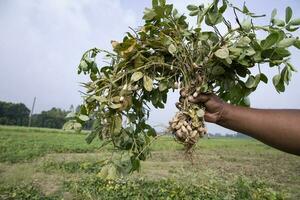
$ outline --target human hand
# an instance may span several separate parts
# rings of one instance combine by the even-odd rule
[[[206,108],[204,117],[205,119],[205,121],[215,123],[220,123],[222,119],[223,111],[224,113],[225,108],[228,104],[222,101],[219,97],[214,94],[203,94],[194,93],[193,96],[189,96],[188,99],[190,102],[195,103],[203,103]],[[184,95],[183,93],[185,92],[181,92],[182,97]]]

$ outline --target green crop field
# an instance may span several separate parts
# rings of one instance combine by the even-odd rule
[[[300,199],[300,158],[295,156],[280,152],[252,139],[237,139],[221,138],[203,139],[197,144],[193,158],[193,163],[185,158],[181,146],[173,141],[171,137],[162,137],[152,145],[153,151],[150,159],[142,163],[142,168],[140,172],[115,180],[102,180],[96,175],[101,169],[103,159],[110,155],[113,147],[109,146],[99,150],[100,142],[95,140],[90,146],[84,142],[85,133],[78,134],[51,129],[25,128],[0,126],[0,199]]]

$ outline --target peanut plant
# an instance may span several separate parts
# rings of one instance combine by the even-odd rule
[[[158,136],[154,128],[147,124],[150,110],[150,104],[155,108],[163,109],[167,101],[168,93],[172,90],[182,90],[187,96],[202,93],[214,93],[225,101],[236,105],[249,106],[248,96],[255,91],[260,83],[268,83],[268,78],[260,64],[268,63],[269,67],[279,72],[272,79],[275,89],[279,92],[284,92],[291,79],[292,73],[296,71],[290,62],[290,47],[300,48],[300,40],[292,34],[300,27],[300,19],[292,19],[292,9],[287,6],[285,20],[276,18],[277,10],[273,10],[270,21],[267,25],[255,25],[255,18],[266,16],[253,14],[245,5],[241,8],[236,7],[226,0],[214,0],[210,5],[187,5],[189,16],[196,18],[196,24],[190,26],[185,15],[179,13],[172,4],[168,4],[163,0],[152,0],[152,8],[146,8],[143,18],[145,22],[142,26],[127,33],[122,41],[112,41],[113,52],[94,48],[87,51],[83,54],[78,69],[78,74],[88,74],[91,80],[85,84],[84,102],[78,114],[70,114],[71,119],[64,128],[80,130],[83,124],[91,118],[95,120],[94,128],[85,140],[89,143],[96,137],[103,141],[102,145],[112,144],[115,150],[122,153],[108,160],[99,175],[104,178],[113,178],[117,174],[127,174],[140,169],[140,161],[145,161],[150,152],[149,146]],[[178,109],[176,115],[170,122],[170,131],[174,136],[175,140],[183,144],[187,153],[191,152],[195,144],[206,132],[204,121],[205,108],[201,105],[190,103],[187,98],[180,98],[176,105]],[[96,58],[99,54],[104,54],[106,61],[103,66],[97,67]],[[231,22],[223,16],[228,12],[233,12],[236,21]],[[258,73],[254,72],[253,68],[258,68]],[[220,26],[227,30],[221,31]]]

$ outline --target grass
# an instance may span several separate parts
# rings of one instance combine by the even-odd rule
[[[95,141],[91,145],[87,145],[84,140],[86,133],[78,134],[50,129],[15,127],[0,126],[0,199],[23,199],[27,195],[29,199],[83,199],[90,198],[97,199],[101,197],[100,191],[108,197],[125,198],[118,195],[128,192],[128,198],[134,199],[140,197],[142,191],[153,191],[147,194],[150,199],[152,193],[157,194],[157,198],[162,195],[162,199],[167,196],[173,199],[185,196],[195,197],[194,199],[200,198],[201,195],[211,199],[220,199],[227,197],[231,199],[279,199],[283,197],[290,199],[300,199],[300,158],[274,149],[252,139],[235,139],[221,138],[203,139],[198,143],[193,156],[193,164],[186,159],[182,151],[182,146],[174,142],[171,137],[160,137],[157,142],[153,143],[151,156],[147,161],[142,163],[142,171],[124,179],[125,186],[117,182],[110,183],[101,181],[96,175],[101,169],[103,159],[109,156],[110,152],[109,147],[100,151],[98,147],[100,141]],[[161,187],[162,191],[156,189]]]
[[[74,153],[93,152],[98,148],[99,144],[95,142],[90,145],[85,143],[84,138],[86,137],[84,133],[80,134],[76,134],[71,132],[65,132],[61,130],[52,129],[32,128],[16,127],[0,126],[0,141],[1,139],[0,148],[0,162],[13,162],[11,163],[26,161],[31,160],[38,157],[46,155],[48,153],[58,153],[65,152]]]

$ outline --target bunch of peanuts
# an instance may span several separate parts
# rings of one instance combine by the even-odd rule
[[[178,112],[173,119],[169,122],[170,126],[169,128],[177,140],[185,144],[192,145],[193,145],[197,142],[199,138],[203,137],[207,132],[207,130],[206,128],[202,126],[196,127],[193,126],[191,120],[188,119],[188,116],[181,112]]]

